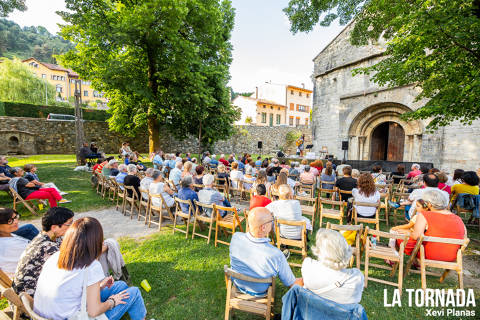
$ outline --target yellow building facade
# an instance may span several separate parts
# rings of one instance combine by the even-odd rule
[[[259,99],[257,102],[257,110],[256,125],[261,126],[277,126],[285,124],[285,118],[286,106],[271,101]]]
[[[295,127],[300,125],[309,126],[310,122],[310,110],[311,112],[313,98],[312,97],[312,91],[304,88],[298,87],[289,84],[286,88],[286,106],[287,104],[286,116],[288,120],[288,125],[291,126],[295,126]]]
[[[57,100],[68,102],[70,97],[74,97],[75,85],[75,81],[79,79],[79,75],[72,70],[64,68],[58,65],[41,62],[34,58],[31,58],[21,61],[30,67],[33,73],[38,77],[46,81],[54,86],[56,90],[56,96]],[[103,96],[103,93],[97,91],[92,88],[90,81],[81,80],[81,102],[88,104],[94,102],[99,102],[97,106],[103,109],[107,107],[108,100]]]

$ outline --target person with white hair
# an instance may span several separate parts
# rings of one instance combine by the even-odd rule
[[[193,213],[196,209],[194,202],[195,201],[199,201],[198,195],[197,194],[194,190],[193,185],[193,181],[192,176],[187,176],[181,179],[181,187],[178,192],[178,198],[182,200],[191,200],[193,208]],[[189,213],[189,206],[188,204],[180,203],[181,210],[185,213]]]
[[[167,183],[165,183],[162,174],[159,170],[153,170],[152,177],[153,181],[149,187],[149,191],[151,195],[156,195],[161,194],[167,206],[172,213],[174,213],[175,207],[175,199],[174,201],[175,192],[169,187]],[[152,205],[158,207],[162,206],[161,199],[153,196],[152,201]]]
[[[304,287],[321,297],[335,302],[341,304],[351,304],[360,303],[362,296],[364,285],[364,277],[361,271],[356,268],[347,268],[352,256],[352,248],[348,244],[344,237],[337,231],[328,229],[319,229],[316,235],[316,240],[315,244],[312,248],[312,253],[318,259],[313,259],[309,257],[304,259],[301,269]]]
[[[252,186],[256,179],[253,176],[253,168],[250,166],[249,165],[246,169],[245,176],[244,174],[243,181],[243,185],[244,189],[248,191],[249,190],[253,187]]]
[[[214,153],[211,157],[211,159],[209,163],[210,167],[214,167],[214,169],[217,165],[218,167],[219,162],[216,158],[216,156]]]
[[[119,172],[118,167],[118,161],[115,159],[111,159],[102,169],[102,175],[104,175],[106,177],[114,176],[118,175]]]
[[[207,151],[205,154],[204,158],[202,159],[202,163],[205,165],[209,164],[211,160],[210,155],[211,154]]]
[[[277,248],[270,243],[269,235],[273,228],[274,219],[271,213],[266,209],[262,207],[256,207],[250,211],[248,218],[249,232],[245,233],[241,232],[236,232],[232,237],[229,249],[230,253],[230,263],[232,270],[244,275],[256,278],[261,278],[278,277],[286,287],[290,287],[295,284],[302,285],[302,278],[296,279],[290,267],[284,254]],[[265,283],[255,283],[233,279],[235,286],[243,293],[258,297],[266,296],[269,285]]]
[[[175,168],[170,171],[169,178],[174,184],[177,188],[177,190],[178,190],[181,178],[182,178],[182,173],[183,165],[182,161],[177,161],[175,165]]]
[[[124,180],[127,175],[127,165],[123,164],[120,164],[118,167],[119,172],[115,178],[115,179],[117,182],[118,183],[124,183]]]
[[[457,239],[465,239],[467,232],[465,226],[461,218],[448,210],[448,202],[441,190],[429,189],[422,194],[422,199],[417,200],[417,202],[423,202],[423,209],[417,213],[417,217],[414,225],[413,230],[410,234],[410,238],[405,246],[405,254],[410,255],[415,247],[417,239],[423,235],[427,236]],[[457,256],[459,245],[430,242],[426,242],[424,245],[426,259],[445,261],[455,261]]]
[[[152,176],[155,169],[153,168],[148,168],[145,172],[145,176],[140,182],[140,188],[144,189],[145,190],[149,190],[150,185],[153,181],[153,180]],[[144,192],[142,192],[142,196],[144,200],[148,200],[148,194]]]
[[[219,162],[225,166],[228,166],[226,167],[230,166],[230,163],[225,159],[225,155],[223,154],[221,154],[219,160]]]
[[[205,187],[201,190],[198,193],[199,202],[207,204],[216,204],[222,206],[229,207],[231,206],[227,199],[218,191],[213,188],[214,180],[214,176],[210,174],[203,175],[203,183]],[[212,212],[208,209],[204,209],[204,214],[210,217]]]
[[[161,154],[162,153],[161,151],[157,151],[155,154],[152,163],[153,161],[154,169],[159,169],[160,171],[163,167],[164,163],[164,161]]]
[[[421,168],[419,164],[415,163],[411,165],[411,170],[408,174],[407,177],[407,179],[411,179],[416,177],[422,173],[420,169]]]
[[[232,162],[231,166],[230,177],[231,185],[233,188],[237,188],[238,187],[237,182],[237,180],[239,180],[243,179],[243,173],[238,168],[238,163],[236,162]]]
[[[124,181],[124,185],[127,186],[132,186],[136,192],[137,196],[140,196],[140,190],[139,192],[140,182],[141,184],[140,178],[136,175],[138,171],[137,166],[134,164],[129,164],[127,167],[127,176],[125,176]],[[132,196],[132,190],[127,190],[128,196]]]
[[[313,228],[309,219],[303,216],[301,206],[299,201],[293,199],[293,195],[292,190],[289,185],[283,184],[278,187],[279,200],[274,201],[266,206],[266,207],[276,218],[284,220],[293,221],[305,221],[307,225],[307,230],[312,230]],[[301,239],[302,226],[296,226],[280,225],[280,235],[285,238],[298,240]]]

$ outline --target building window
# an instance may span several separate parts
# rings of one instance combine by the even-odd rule
[[[299,105],[298,106],[298,111],[303,112],[308,112],[308,108],[307,106]]]
[[[274,120],[274,116],[273,114],[269,114],[269,126],[272,127],[273,125]]]
[[[289,125],[292,126],[293,126],[294,122],[294,118],[295,117],[291,116],[289,118]]]
[[[298,116],[296,119],[296,126],[299,126],[300,124],[300,119]]]
[[[88,91],[86,90],[84,90],[84,96],[87,97],[88,95]]]
[[[272,110],[273,110],[273,106],[270,106]]]
[[[294,103],[290,103],[290,111],[294,111]]]
[[[62,93],[63,92],[62,87],[61,85],[56,85],[56,92],[58,93]]]
[[[46,74],[42,74],[42,78],[45,79],[46,78]]]
[[[310,94],[309,95],[307,92],[306,97],[309,98]]]
[[[299,96],[302,96],[302,92],[299,92]]]
[[[263,105],[263,108],[266,108],[266,105]]]
[[[281,116],[282,115],[278,114],[276,116],[276,124],[279,125],[281,124]]]
[[[262,112],[261,117],[262,117],[261,120],[262,123],[266,123],[267,119],[267,114],[264,112]]]
[[[291,95],[294,95],[294,91],[292,89],[291,91]]]
[[[103,92],[93,91],[93,97],[100,98],[101,98],[105,95],[104,94]]]
[[[305,118],[305,125],[308,126],[308,123],[309,119],[307,118]]]

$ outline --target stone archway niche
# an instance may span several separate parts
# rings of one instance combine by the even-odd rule
[[[397,154],[388,156],[388,152],[386,153],[385,160],[400,161],[415,161],[420,158],[423,129],[422,123],[418,120],[407,122],[403,121],[400,117],[403,113],[413,110],[401,104],[390,102],[373,105],[365,109],[356,115],[349,128],[349,140],[350,144],[349,159],[354,160],[380,160],[378,159],[372,159],[372,145],[372,138],[375,139],[379,133],[375,133],[375,129],[388,124],[392,128],[397,126],[398,140],[401,136],[399,132],[403,131],[404,135],[403,150],[403,157]],[[401,141],[397,141],[396,147],[401,147]]]

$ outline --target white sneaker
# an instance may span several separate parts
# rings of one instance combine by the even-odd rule
[[[60,192],[61,197],[62,196],[67,195],[69,194],[66,192]]]
[[[71,203],[71,201],[66,199],[62,199],[57,203],[63,203],[61,204],[67,203]]]

